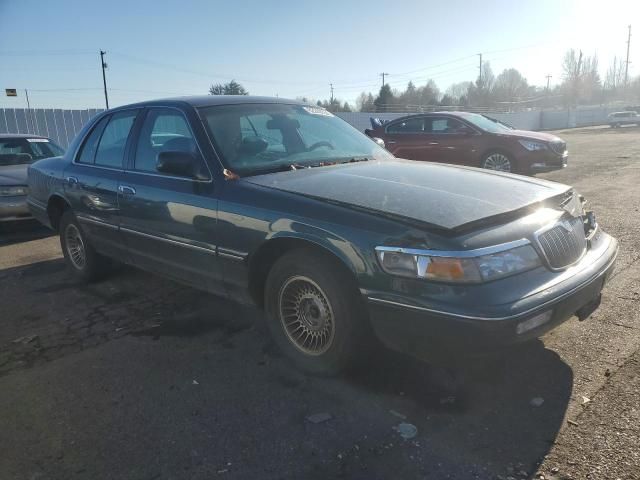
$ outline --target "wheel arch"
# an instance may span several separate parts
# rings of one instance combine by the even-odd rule
[[[262,244],[248,259],[249,275],[249,293],[253,301],[260,307],[264,307],[264,293],[267,277],[275,262],[288,252],[299,249],[308,249],[325,256],[329,261],[333,260],[353,282],[353,287],[357,289],[357,277],[359,269],[347,253],[333,244],[311,236],[299,235],[276,235]]]
[[[70,204],[66,198],[59,194],[54,194],[49,197],[47,204],[46,210],[52,229],[57,231],[59,227],[60,220],[65,211],[71,208]]]

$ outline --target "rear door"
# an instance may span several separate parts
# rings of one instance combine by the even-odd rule
[[[395,157],[414,160],[429,161],[433,159],[433,147],[424,136],[424,129],[425,119],[421,116],[399,119],[388,124],[385,129],[385,146]]]
[[[128,247],[134,264],[140,267],[224,295],[216,251],[217,219],[217,200],[212,177],[187,119],[180,109],[165,107],[151,107],[146,110],[135,144],[132,148],[127,170],[119,187],[119,201],[121,212],[121,231]],[[196,153],[201,161],[200,172],[209,178],[205,180],[167,175],[160,172],[156,169],[158,153],[166,151]]]
[[[118,229],[120,221],[118,198],[118,185],[124,169],[124,159],[130,145],[132,127],[140,109],[119,111],[106,116],[96,123],[85,139],[72,163],[65,169],[65,193],[84,232],[89,238],[93,246],[101,253],[123,259],[127,253]]]

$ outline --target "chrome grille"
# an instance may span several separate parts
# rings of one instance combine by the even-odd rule
[[[537,240],[551,269],[561,269],[569,266],[581,259],[586,250],[587,242],[585,234],[583,221],[581,217],[578,217],[560,221],[550,228],[537,235]]]
[[[556,154],[561,155],[565,152],[566,148],[566,143],[564,142],[551,142],[550,145],[551,150],[555,152]]]

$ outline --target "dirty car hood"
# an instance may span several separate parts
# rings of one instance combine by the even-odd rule
[[[29,166],[28,164],[19,164],[21,165],[0,166],[0,185],[5,186],[27,185],[27,170]]]
[[[443,229],[456,229],[479,220],[515,211],[567,191],[569,186],[528,177],[498,173],[472,168],[395,159],[384,161],[370,161],[275,173],[245,178],[248,182],[314,198],[362,208],[425,223]]]

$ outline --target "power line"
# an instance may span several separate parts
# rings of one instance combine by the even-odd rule
[[[70,55],[93,55],[95,51],[83,50],[12,50],[0,50],[0,56],[47,56]]]

